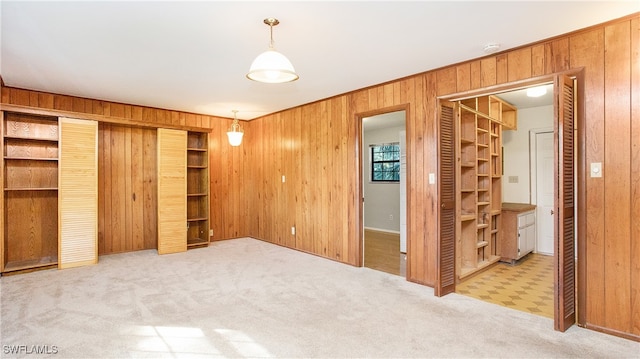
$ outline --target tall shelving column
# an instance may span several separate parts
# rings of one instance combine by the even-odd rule
[[[59,126],[57,117],[50,117],[11,113],[4,113],[3,126],[3,228],[2,234],[3,248],[3,265],[1,269],[2,273],[57,265],[58,255],[58,192]]]
[[[457,249],[457,266],[460,274],[476,266],[476,255],[475,244],[476,240],[477,196],[477,174],[476,170],[477,166],[476,133],[476,117],[474,113],[463,106],[459,106],[458,110],[459,118],[458,129],[459,144],[457,157],[460,159],[457,167],[458,173],[460,213],[458,223],[459,229]],[[473,104],[466,104],[475,108],[475,100]]]
[[[209,233],[209,190],[208,145],[208,133],[198,132],[188,132],[187,155],[187,222],[188,226],[187,235],[187,247],[191,248],[208,246],[210,238]]]
[[[459,232],[457,242],[456,257],[458,279],[463,279],[500,260],[496,250],[500,234],[499,227],[501,196],[501,155],[498,150],[501,146],[501,124],[489,115],[491,105],[487,96],[459,101],[458,106],[458,153],[457,179],[458,187],[457,199],[459,211],[456,228]]]
[[[491,158],[490,162],[491,174],[491,207],[490,211],[491,217],[491,245],[494,253],[498,255],[498,247],[500,243],[502,234],[501,228],[502,186],[502,127],[500,123],[493,120],[490,124],[490,154]]]
[[[477,189],[478,193],[477,204],[477,240],[476,244],[477,258],[477,267],[491,260],[490,232],[491,224],[490,208],[491,202],[491,190],[489,174],[490,174],[489,161],[489,126],[490,122],[489,118],[477,114],[477,142],[476,146],[477,150]]]

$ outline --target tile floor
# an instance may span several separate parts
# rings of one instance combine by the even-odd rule
[[[553,302],[553,256],[549,256],[531,253],[520,260],[513,265],[500,262],[488,269],[464,281],[456,286],[456,292],[463,295],[500,305],[550,318],[554,317]]]

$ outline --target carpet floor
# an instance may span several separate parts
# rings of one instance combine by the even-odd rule
[[[566,333],[554,332],[551,319],[487,303],[453,293],[442,298],[434,297],[432,288],[408,282],[402,277],[366,268],[358,268],[249,238],[212,243],[209,247],[163,256],[152,250],[105,256],[94,266],[61,270],[48,270],[0,278],[1,321],[0,338],[2,357],[108,358],[424,358],[432,357],[597,358],[637,358],[640,354],[640,343],[573,326]]]

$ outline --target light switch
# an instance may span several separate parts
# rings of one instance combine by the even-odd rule
[[[282,183],[285,183],[286,181],[285,175],[282,175]]]
[[[435,184],[435,174],[433,173],[429,173],[429,184]]]
[[[602,164],[600,163],[591,163],[591,171],[590,173],[592,178],[602,177]]]

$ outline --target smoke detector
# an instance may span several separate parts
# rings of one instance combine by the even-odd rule
[[[494,43],[488,43],[490,44],[486,44],[483,49],[484,53],[489,54],[491,54],[497,52],[500,48],[500,44]]]

